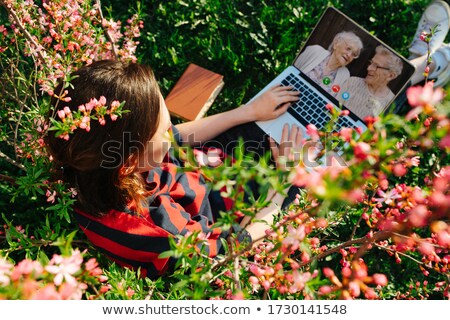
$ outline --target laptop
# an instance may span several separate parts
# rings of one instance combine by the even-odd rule
[[[344,109],[349,110],[349,116],[340,116],[333,131],[338,131],[344,127],[353,128],[359,127],[363,131],[367,128],[364,122],[364,118],[370,115],[375,116],[388,111],[388,107],[392,104],[395,98],[406,86],[415,71],[415,67],[411,63],[334,7],[328,7],[325,11],[291,66],[286,69],[249,101],[251,101],[275,85],[293,86],[295,90],[300,91],[299,101],[295,103],[281,116],[273,120],[256,122],[258,126],[280,144],[283,125],[287,122],[290,126],[295,124],[302,128],[306,138],[306,125],[313,123],[320,131],[331,118],[330,111],[325,107],[328,103],[340,112]],[[341,61],[344,66],[330,73],[326,72],[327,64],[332,58],[334,63]],[[376,92],[371,91],[375,83]]]

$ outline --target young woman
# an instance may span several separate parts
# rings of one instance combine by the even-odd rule
[[[75,215],[81,228],[89,239],[97,248],[119,264],[135,269],[140,268],[142,276],[155,277],[170,269],[174,260],[158,258],[159,254],[169,249],[169,238],[200,230],[205,234],[208,242],[207,251],[212,258],[222,250],[220,238],[228,237],[229,232],[211,226],[215,221],[220,210],[230,209],[229,201],[210,189],[199,172],[183,172],[178,169],[176,160],[166,162],[171,144],[170,131],[178,142],[193,145],[202,144],[222,134],[222,138],[237,128],[242,133],[243,123],[250,123],[246,130],[255,133],[253,121],[274,119],[286,111],[290,103],[298,100],[298,93],[287,87],[276,86],[250,103],[233,110],[195,121],[173,126],[153,72],[148,66],[107,60],[96,62],[75,72],[67,93],[71,101],[53,100],[57,114],[85,110],[94,97],[107,109],[116,102],[125,102],[124,109],[130,111],[115,120],[105,116],[105,121],[89,121],[89,132],[81,128],[75,129],[67,140],[49,133],[46,142],[57,166],[63,169],[65,181],[73,185],[78,193]],[[238,241],[254,241],[263,237],[268,224],[272,222],[277,206],[282,204],[283,196],[271,190],[273,198],[271,205],[257,213],[256,218],[266,222],[248,223],[248,219],[236,223],[232,232],[237,232],[245,226]],[[272,143],[273,157],[287,156],[292,149],[301,146],[301,129],[284,127],[283,141],[290,142],[279,149]],[[62,85],[54,91],[61,92]],[[261,135],[255,139],[261,141]]]

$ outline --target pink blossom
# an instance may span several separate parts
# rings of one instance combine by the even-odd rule
[[[206,154],[202,151],[197,149],[193,149],[194,156],[199,166],[207,166],[208,162]]]
[[[438,88],[434,89],[433,86],[433,82],[428,82],[423,86],[416,86],[408,88],[406,92],[408,100],[408,102],[412,107],[416,107],[428,105],[435,105],[441,101],[444,96],[444,92],[442,88]]]
[[[354,150],[354,154],[357,159],[364,160],[368,158],[368,155],[371,149],[370,145],[364,142],[359,142],[355,145]]]
[[[442,149],[450,148],[450,133],[448,134],[443,138],[441,140],[439,143],[439,147]]]
[[[418,205],[409,211],[409,221],[413,227],[422,227],[426,225],[428,216],[429,214],[427,207],[423,205]]]
[[[130,299],[135,293],[135,291],[133,289],[129,288],[128,288],[126,292],[126,294]]]
[[[340,114],[340,116],[348,116],[350,114],[349,110],[345,109],[346,110],[342,110]]]
[[[89,102],[85,104],[85,107],[87,111],[91,111],[94,107],[96,107],[98,103],[97,99],[93,98],[89,101]]]
[[[409,166],[415,166],[415,167],[419,166],[420,162],[420,158],[419,156],[415,156],[408,159],[407,164],[408,162]]]
[[[77,286],[77,280],[72,276],[80,270],[81,264],[83,260],[79,251],[75,250],[70,257],[63,257],[58,255],[54,255],[47,266],[45,268],[46,271],[55,275],[54,280],[55,285],[61,285],[63,281],[65,281],[73,286]]]
[[[421,38],[419,39],[425,42],[427,41],[428,34],[424,31],[420,34],[419,38]]]
[[[450,233],[446,230],[442,230],[438,232],[437,231],[436,237],[437,243],[441,246],[446,248],[450,248]]]
[[[32,297],[33,300],[61,300],[61,296],[60,295],[57,291],[55,286],[52,284],[48,284],[43,288],[38,290]]]
[[[116,100],[115,100],[111,102],[111,109],[113,110],[117,109],[120,105],[120,102]]]
[[[98,267],[98,264],[95,258],[91,258],[85,263],[85,267],[86,271],[88,271],[90,275],[94,276],[98,276],[102,274],[103,273],[101,269],[101,268]]]
[[[74,286],[74,285],[67,283],[63,283],[60,287],[58,291],[60,295],[60,299],[67,300],[81,300],[83,291],[87,288],[87,285],[83,283],[78,284]]]
[[[360,288],[359,283],[355,281],[351,281],[350,283],[349,281],[348,287],[350,294],[353,297],[358,297],[360,294]]]
[[[372,299],[370,300],[377,298],[377,296],[375,292],[372,288],[367,288],[365,292],[364,293],[364,294],[367,299]]]
[[[433,255],[435,255],[435,251],[434,246],[430,243],[426,241],[422,241],[419,245],[418,248],[421,253],[426,256]]]
[[[7,286],[10,282],[10,277],[11,271],[14,266],[5,259],[2,257],[0,257],[0,284]]]
[[[332,287],[327,285],[320,287],[318,291],[320,295],[326,295],[332,292]]]
[[[340,136],[344,141],[349,142],[351,141],[353,130],[352,128],[342,128],[340,132],[339,133]]]
[[[306,282],[308,282],[311,278],[311,274],[308,272],[298,272],[298,270],[296,270],[292,273],[293,277],[293,282],[289,289],[290,294],[291,293],[295,293],[300,291],[304,289]]]
[[[329,268],[325,267],[327,268],[323,268],[323,274],[326,276],[324,277],[330,278],[334,276],[335,275],[333,270]]]
[[[395,164],[392,170],[393,174],[398,177],[404,176],[408,171],[406,167],[402,164],[400,163],[396,163],[398,164]]]
[[[261,269],[261,268],[254,264],[251,264],[249,268],[250,272],[252,272],[255,276],[260,277],[264,275],[264,270]]]
[[[98,102],[100,105],[101,106],[105,106],[106,104],[106,98],[103,96],[101,96],[98,101]]]
[[[314,141],[318,140],[319,138],[319,132],[317,128],[314,124],[308,124],[306,127],[306,134]]]
[[[19,279],[21,276],[25,276],[32,275],[35,277],[37,277],[42,274],[43,270],[44,270],[42,266],[38,261],[34,261],[29,259],[25,259],[18,263],[15,267],[11,274],[11,279],[15,281]]]
[[[387,285],[388,281],[387,277],[383,274],[373,274],[372,277],[373,281],[376,285],[385,286]]]
[[[283,239],[282,244],[286,247],[290,247],[290,250],[294,250],[298,249],[299,246],[301,242],[302,242],[306,235],[305,228],[303,224],[295,228],[289,224],[287,228],[288,230],[288,235]]]
[[[377,193],[380,197],[381,198],[374,198],[374,200],[378,202],[383,203],[383,202],[388,205],[393,204],[396,199],[400,199],[401,197],[396,189],[392,189],[391,191],[385,192],[381,190],[378,190]]]
[[[207,159],[208,165],[212,167],[216,167],[223,163],[221,159],[222,155],[222,150],[217,148],[209,148],[207,152]]]
[[[46,191],[47,201],[48,202],[54,203],[55,201],[56,191],[51,192],[49,189]]]
[[[66,115],[64,111],[62,110],[58,110],[57,113],[60,119],[64,119]]]

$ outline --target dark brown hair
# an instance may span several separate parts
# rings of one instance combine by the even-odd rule
[[[53,157],[56,166],[64,169],[63,180],[73,185],[78,193],[79,206],[88,213],[97,216],[101,215],[112,209],[120,209],[128,203],[134,202],[138,209],[142,209],[142,202],[145,198],[145,186],[141,174],[133,170],[133,164],[147,143],[155,133],[158,126],[160,107],[160,91],[156,80],[150,67],[134,63],[123,63],[119,61],[103,60],[81,68],[74,73],[69,87],[67,96],[71,98],[70,102],[53,99],[51,104],[56,108],[53,114],[67,106],[73,111],[78,110],[78,106],[85,104],[93,98],[105,97],[107,107],[114,100],[121,102],[125,101],[124,110],[131,110],[114,121],[105,116],[106,125],[100,125],[96,120],[91,120],[91,129],[88,133],[82,129],[76,129],[67,141],[54,135],[51,130],[46,137],[48,150]],[[64,88],[62,83],[55,89],[55,93],[59,93]]]

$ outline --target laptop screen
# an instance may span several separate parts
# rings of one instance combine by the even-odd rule
[[[376,116],[386,111],[396,97],[406,85],[416,69],[411,63],[361,27],[337,9],[329,7],[324,13],[300,52],[294,61],[294,65],[305,75],[327,92],[339,102],[362,119],[368,116]]]

